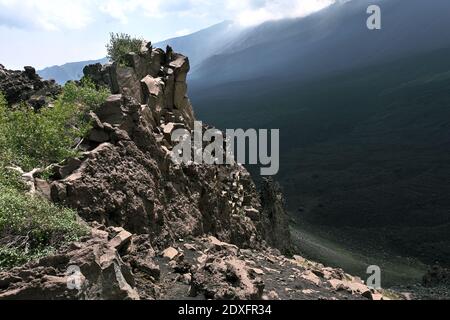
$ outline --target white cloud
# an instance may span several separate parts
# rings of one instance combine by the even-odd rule
[[[81,29],[90,23],[93,18],[89,9],[89,0],[72,1],[50,0],[0,0],[0,25],[4,25],[12,27],[23,28],[29,28],[42,29],[50,31],[60,29]]]
[[[100,9],[102,13],[106,14],[118,20],[122,23],[127,23],[130,15],[132,15],[137,12],[143,13],[145,15],[149,17],[159,17],[163,15],[163,13],[160,8],[164,1],[162,0],[101,0],[97,0]]]
[[[0,25],[11,27],[26,29],[32,28],[50,31],[68,29],[81,29],[87,26],[93,22],[99,17],[104,16],[118,20],[121,24],[126,24],[131,16],[139,13],[149,17],[161,17],[165,13],[160,9],[165,0],[0,0]]]
[[[336,0],[264,0],[260,1],[250,0],[245,1],[231,0],[230,3],[231,7],[237,11],[235,20],[237,20],[241,25],[246,26],[254,25],[271,20],[276,20],[284,18],[289,18],[302,17],[324,8],[336,2]]]
[[[181,18],[190,17],[200,17],[211,16],[218,20],[235,20],[244,25],[254,25],[269,20],[280,19],[286,17],[297,17],[309,14],[335,2],[335,0],[0,0],[0,25],[25,29],[41,29],[49,31],[71,29],[82,29],[103,16],[115,19],[123,24],[128,23],[130,18],[134,19],[139,15],[161,18],[171,15],[176,15]]]

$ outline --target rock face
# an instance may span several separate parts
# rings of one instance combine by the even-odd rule
[[[189,70],[189,59],[172,51],[169,55],[160,49],[150,49],[144,45],[141,53],[128,55],[134,67],[124,67],[114,64],[101,67],[96,65],[85,68],[86,75],[101,85],[109,85],[114,94],[96,112],[91,114],[94,126],[83,146],[86,151],[82,159],[72,160],[58,170],[57,180],[51,184],[51,199],[77,209],[82,218],[88,221],[94,221],[110,226],[123,227],[133,233],[152,235],[153,243],[170,244],[171,241],[191,236],[212,235],[224,241],[247,247],[259,247],[262,243],[262,221],[260,211],[261,206],[257,190],[249,174],[241,165],[231,165],[177,164],[172,161],[171,151],[174,146],[170,134],[176,128],[192,129],[194,120],[192,107],[186,95],[187,90],[186,77]],[[245,214],[252,209],[252,215]]]
[[[27,103],[37,110],[47,104],[61,93],[61,87],[54,81],[43,81],[37,74],[34,68],[25,66],[24,71],[16,71],[8,70],[2,65],[0,65],[0,90],[4,95],[9,105],[14,105],[23,102]]]
[[[84,68],[84,74],[99,86],[105,86],[109,88],[113,94],[122,94],[133,98],[137,103],[148,105],[154,115],[158,125],[160,120],[164,120],[168,121],[171,119],[178,123],[183,123],[189,128],[193,129],[194,116],[192,107],[187,95],[187,86],[186,82],[187,74],[190,69],[189,59],[181,54],[173,53],[172,49],[169,47],[166,52],[160,49],[153,49],[149,43],[142,46],[141,52],[127,54],[128,66],[124,66],[114,63],[103,66],[99,64],[88,66]]]
[[[75,243],[63,249],[56,255],[47,257],[19,268],[0,273],[0,300],[17,299],[21,300],[32,299],[69,299],[134,300],[138,300],[139,296],[133,287],[135,283],[130,267],[123,262],[115,245],[115,230],[104,231],[97,229],[92,229],[92,235],[83,242]]]
[[[261,191],[263,224],[263,235],[269,245],[286,252],[292,248],[289,226],[289,219],[285,209],[285,201],[279,185],[271,179],[263,179],[262,189]]]

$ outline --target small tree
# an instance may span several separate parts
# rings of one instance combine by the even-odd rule
[[[106,46],[109,60],[113,62],[117,62],[118,64],[128,66],[129,63],[126,58],[126,55],[131,52],[138,53],[141,49],[143,40],[139,38],[134,38],[127,34],[123,33],[110,33],[110,42]]]

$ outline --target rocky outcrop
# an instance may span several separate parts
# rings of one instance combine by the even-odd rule
[[[24,71],[16,71],[8,70],[2,65],[0,65],[0,90],[4,95],[9,105],[15,105],[24,102],[36,109],[39,109],[53,100],[61,93],[61,87],[54,81],[44,81],[38,76],[34,68],[28,66],[24,68]]]
[[[138,300],[139,296],[134,288],[134,277],[129,266],[125,264],[119,254],[119,250],[126,250],[125,246],[131,244],[129,240],[121,238],[124,230],[111,228],[107,230],[92,229],[92,234],[83,241],[75,243],[61,250],[58,254],[43,258],[36,262],[4,272],[0,273],[0,300],[7,300],[11,299],[18,300],[36,299],[49,300],[69,299],[134,300]]]
[[[174,144],[171,140],[171,131],[180,128],[191,130],[193,126],[193,111],[186,94],[186,77],[189,70],[189,59],[171,51],[170,56],[162,50],[144,46],[140,54],[129,54],[133,67],[124,67],[114,64],[103,67],[93,66],[85,68],[86,75],[95,81],[99,86],[109,84],[113,93],[100,108],[91,114],[93,128],[81,147],[86,151],[81,159],[71,159],[57,170],[51,188],[51,200],[76,208],[81,217],[88,221],[95,221],[108,226],[123,227],[134,233],[151,235],[153,244],[161,243],[168,244],[177,239],[208,234],[243,247],[257,247],[262,245],[259,195],[249,174],[241,165],[178,164],[172,161],[172,151]]]
[[[121,65],[117,63],[108,64],[103,66],[99,64],[88,66],[84,68],[85,77],[89,78],[95,82],[98,86],[105,86],[109,88],[113,94],[122,94],[133,98],[137,103],[148,105],[153,112],[158,122],[162,117],[171,118],[178,123],[183,123],[192,129],[193,128],[194,116],[192,107],[187,95],[187,83],[186,85],[187,74],[190,69],[189,59],[181,54],[174,53],[169,46],[166,52],[161,49],[153,49],[150,42],[143,45],[140,52],[134,53],[128,53],[127,58],[128,62],[126,66]]]
[[[262,225],[263,229],[263,235],[268,244],[285,252],[289,252],[292,248],[289,226],[289,218],[286,212],[285,205],[285,201],[279,184],[275,182],[271,178],[263,179],[261,190],[262,212],[262,217],[263,221]]]

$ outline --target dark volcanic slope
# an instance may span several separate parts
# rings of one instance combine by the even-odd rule
[[[363,234],[357,241],[387,249],[395,248],[399,254],[418,256],[431,263],[437,260],[449,263],[449,189],[448,178],[450,171],[449,163],[450,109],[450,50],[445,49],[335,75],[309,82],[295,82],[262,78],[258,80],[221,85],[201,93],[194,88],[191,93],[197,114],[206,121],[216,123],[221,127],[260,127],[281,129],[282,143],[281,178],[291,210],[300,214],[303,219],[316,224],[326,225],[327,229],[358,228],[350,231],[350,235]]]
[[[345,239],[364,248],[373,247],[395,254],[418,257],[427,263],[440,262],[450,265],[450,203],[448,199],[449,154],[450,54],[449,20],[450,2],[441,0],[435,1],[431,5],[422,1],[375,0],[381,6],[383,28],[379,31],[369,31],[365,25],[367,5],[374,1],[352,1],[342,5],[336,5],[303,19],[269,22],[243,33],[228,49],[200,64],[193,78],[204,79],[208,73],[208,83],[194,81],[190,94],[200,117],[223,128],[280,128],[282,157],[280,176],[291,211],[297,213],[301,220],[320,226],[339,240]]]

